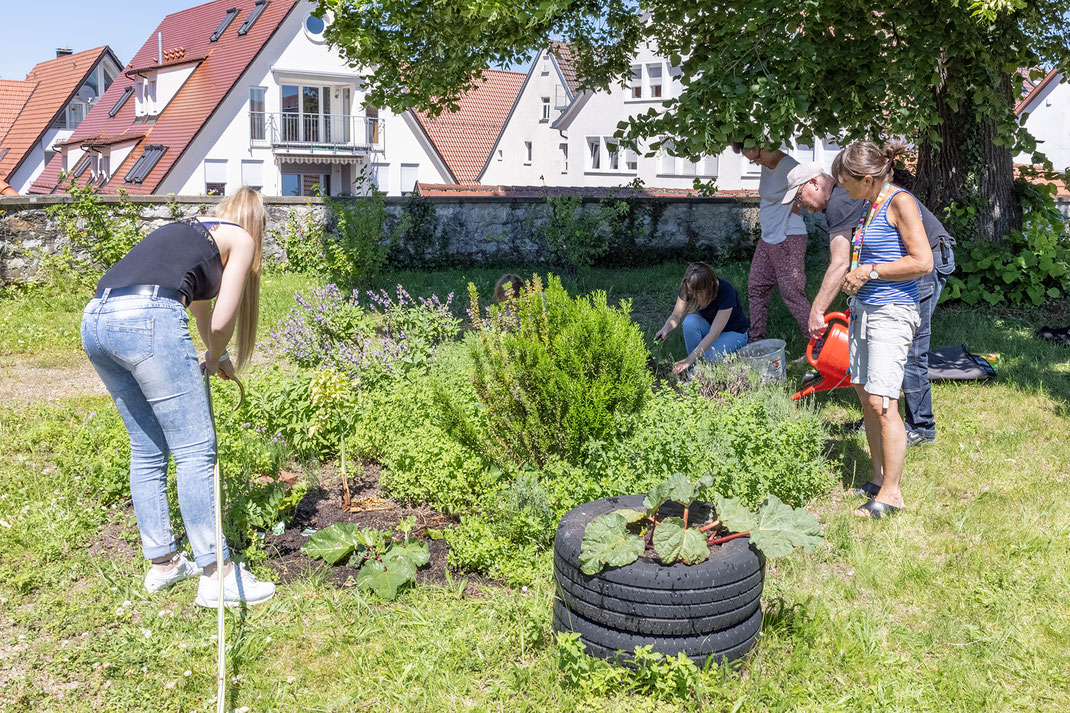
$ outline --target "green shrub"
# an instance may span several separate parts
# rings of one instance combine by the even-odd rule
[[[143,236],[143,226],[138,207],[127,199],[128,193],[120,187],[118,192],[119,200],[117,205],[105,204],[99,196],[99,188],[92,185],[81,186],[73,177],[64,183],[63,188],[70,196],[71,200],[48,207],[46,210],[73,246],[88,253],[92,265],[80,266],[90,270],[107,269],[124,256]]]
[[[321,220],[310,210],[301,218],[294,209],[288,211],[287,221],[283,227],[273,229],[268,233],[283,250],[285,254],[284,261],[272,267],[277,270],[324,277],[330,273],[325,247],[325,231]]]
[[[329,278],[334,282],[351,288],[366,285],[378,276],[387,263],[391,248],[397,241],[399,233],[405,230],[407,224],[404,219],[394,230],[387,241],[383,240],[384,225],[387,215],[383,193],[373,189],[368,196],[341,200],[324,198],[325,204],[333,215],[335,223],[335,235],[326,237],[323,246]]]
[[[1039,306],[1051,299],[1058,299],[1070,293],[1070,234],[1067,230],[1067,222],[1054,203],[1052,185],[1037,185],[1020,179],[1016,184],[1025,210],[1023,230],[1013,230],[1000,242],[968,242],[960,244],[956,250],[957,271],[949,277],[947,288],[944,293],[947,299],[959,299],[970,305],[982,303]]]
[[[540,278],[536,274],[519,297],[503,306],[492,306],[484,319],[475,286],[470,283],[471,313],[476,338],[467,340],[474,369],[473,383],[480,403],[484,406],[484,419],[473,419],[459,403],[440,392],[436,400],[451,432],[463,443],[501,465],[512,467],[525,463],[541,466],[558,459],[577,462],[588,442],[605,440],[617,432],[623,418],[640,410],[650,395],[651,378],[645,366],[649,355],[638,326],[630,320],[630,303],[623,300],[619,308],[609,308],[603,291],[572,299],[553,275],[544,292]]]

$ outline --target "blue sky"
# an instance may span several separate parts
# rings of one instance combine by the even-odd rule
[[[122,2],[120,11],[116,11],[117,3],[98,0],[0,0],[3,5],[2,18],[6,36],[0,46],[0,79],[22,79],[35,64],[55,57],[55,49],[65,44],[77,52],[103,45],[110,45],[124,66],[148,38],[165,15],[204,3],[198,0],[150,0],[139,2]],[[526,65],[510,68],[516,71],[526,71]]]
[[[2,0],[3,8],[4,41],[0,45],[0,78],[21,80],[35,64],[55,57],[55,49],[65,44],[77,52],[103,45],[110,45],[122,63],[128,63],[166,14],[201,4],[198,0],[154,0],[116,3],[97,0]]]

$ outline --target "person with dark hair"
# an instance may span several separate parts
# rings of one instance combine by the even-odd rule
[[[742,348],[747,344],[749,321],[741,305],[736,289],[728,282],[718,277],[710,266],[701,261],[688,266],[679,286],[674,309],[654,338],[658,341],[665,339],[671,331],[682,324],[687,357],[674,364],[673,373],[680,373],[690,368],[701,358],[714,362],[722,360],[726,355]]]
[[[936,424],[932,406],[932,393],[928,373],[928,355],[933,315],[949,276],[955,269],[954,250],[955,240],[931,211],[919,203],[924,228],[932,254],[934,267],[931,273],[919,279],[919,307],[921,320],[911,345],[904,373],[903,399],[908,446],[927,445],[936,441]],[[798,166],[789,173],[788,181],[789,189],[784,200],[794,202],[809,212],[825,211],[829,237],[830,263],[812,306],[809,319],[810,337],[819,338],[825,331],[824,317],[841,286],[848,269],[852,236],[867,206],[864,199],[852,199],[840,185],[815,162]],[[893,179],[895,184],[908,190],[913,183],[913,177],[909,172],[896,169]],[[864,420],[854,424],[856,428],[864,428]]]
[[[524,281],[517,274],[507,273],[499,277],[494,286],[494,295],[497,302],[502,303],[519,297],[524,287]]]
[[[868,202],[853,238],[850,267],[842,283],[842,290],[852,297],[849,331],[850,376],[863,409],[866,435],[872,459],[872,480],[866,485],[877,492],[854,513],[860,516],[879,518],[899,513],[904,505],[900,484],[905,462],[906,432],[898,410],[898,400],[910,348],[921,319],[919,307],[919,279],[933,271],[933,262],[918,201],[907,191],[891,183],[896,160],[905,150],[904,144],[893,143],[883,147],[869,141],[854,141],[837,156],[832,175],[852,199],[862,199]]]
[[[807,326],[811,307],[805,292],[805,256],[808,237],[806,226],[797,208],[782,202],[787,188],[787,175],[799,162],[779,149],[769,149],[757,146],[747,147],[737,141],[732,148],[751,162],[762,167],[759,185],[759,218],[761,237],[757,242],[748,279],[748,291],[751,326],[749,336],[750,342],[766,338],[768,311],[773,291],[779,287],[781,297],[805,337],[808,332]]]

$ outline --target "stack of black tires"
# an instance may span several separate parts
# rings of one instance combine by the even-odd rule
[[[581,573],[579,562],[580,546],[586,526],[597,516],[624,508],[643,509],[643,495],[601,499],[575,508],[562,518],[555,536],[554,566],[558,592],[554,612],[555,631],[579,633],[589,655],[630,665],[634,647],[652,645],[654,651],[669,655],[684,653],[701,668],[711,656],[717,664],[739,659],[753,647],[760,630],[762,619],[760,600],[764,577],[764,560],[749,545],[749,538],[742,538],[714,547],[708,560],[696,565],[664,565],[645,556],[625,567],[606,569],[592,577]],[[682,506],[666,502],[658,516],[682,515]],[[709,512],[708,505],[692,505],[691,522],[697,522]]]

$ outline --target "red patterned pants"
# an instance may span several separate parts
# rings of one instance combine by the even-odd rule
[[[765,338],[769,305],[774,289],[779,287],[781,297],[798,324],[804,338],[809,339],[808,320],[811,307],[805,293],[805,255],[808,237],[804,234],[790,235],[781,243],[770,244],[762,240],[758,241],[749,275],[748,287],[750,322],[749,340],[753,342]]]

